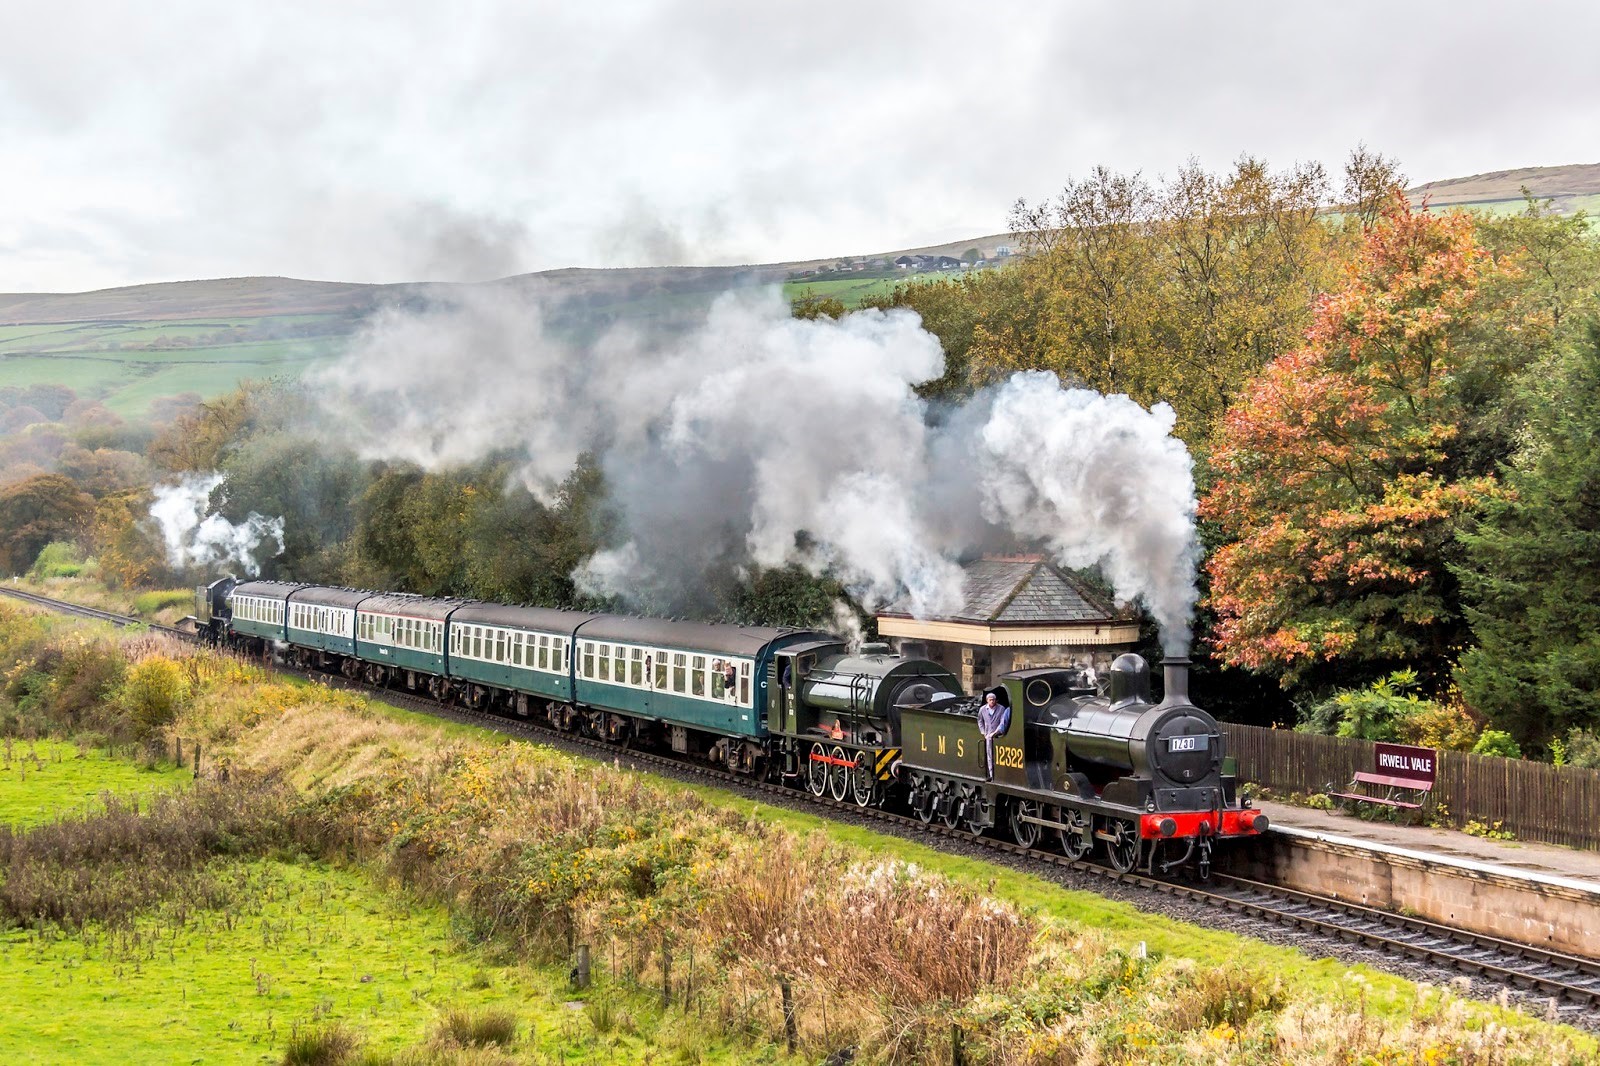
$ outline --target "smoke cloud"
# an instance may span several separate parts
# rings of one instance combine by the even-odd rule
[[[176,484],[156,487],[149,515],[159,523],[170,564],[176,569],[215,566],[231,562],[236,563],[251,577],[261,573],[256,553],[268,540],[276,544],[272,556],[284,551],[283,518],[268,518],[253,512],[241,523],[235,524],[215,513],[208,514],[212,493],[226,481],[224,474],[186,474]]]
[[[581,589],[658,611],[683,605],[688,585],[710,570],[794,563],[835,576],[868,608],[898,600],[915,616],[950,613],[962,604],[962,562],[987,546],[1035,544],[1067,567],[1100,567],[1122,601],[1144,600],[1177,651],[1187,645],[1197,559],[1191,460],[1165,404],[1147,412],[1127,398],[1065,388],[1049,373],[1022,373],[954,408],[931,409],[914,388],[944,373],[940,345],[911,311],[859,311],[840,319],[796,320],[775,287],[722,294],[693,324],[619,326],[589,342],[575,340],[561,306],[503,286],[462,289],[435,308],[386,310],[321,381],[330,416],[362,454],[443,468],[492,454],[515,456],[520,482],[547,501],[584,452],[598,457],[627,535],[624,543],[591,557],[573,574]]]

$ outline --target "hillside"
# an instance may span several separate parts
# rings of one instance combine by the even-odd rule
[[[1414,202],[1419,202],[1425,197],[1434,207],[1453,206],[1487,207],[1497,205],[1519,206],[1524,200],[1523,188],[1538,198],[1552,200],[1557,210],[1567,212],[1583,209],[1592,211],[1600,206],[1600,164],[1573,164],[1561,166],[1524,168],[1492,172],[1425,183],[1407,191]]]
[[[350,336],[376,307],[421,303],[464,286],[436,283],[367,284],[272,277],[248,277],[148,284],[77,293],[0,293],[0,387],[60,383],[130,419],[143,416],[155,401],[178,394],[217,395],[252,377],[297,376],[312,364],[341,353]],[[974,246],[987,258],[1012,239],[1004,234],[969,238],[937,245],[847,255],[826,259],[731,267],[561,268],[485,282],[480,288],[544,293],[551,301],[547,325],[577,339],[625,319],[660,326],[691,320],[720,292],[753,285],[783,283],[786,296],[836,297],[850,306],[893,287],[908,276],[897,271],[832,270],[844,259],[856,264],[908,254],[961,255]],[[1502,171],[1430,182],[1408,191],[1436,207],[1460,205],[1495,212],[1520,209],[1523,187],[1566,211],[1586,209],[1600,213],[1600,163]]]

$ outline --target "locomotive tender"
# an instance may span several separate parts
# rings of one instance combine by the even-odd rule
[[[1237,796],[1216,721],[1187,698],[1187,660],[1168,660],[1164,701],[1151,703],[1148,665],[1136,654],[1117,658],[1103,696],[1074,669],[1016,670],[983,696],[963,696],[957,678],[934,662],[889,654],[887,645],[865,645],[853,653],[835,636],[811,630],[667,621],[270,581],[225,579],[197,589],[196,629],[210,641],[280,655],[290,664],[501,713],[544,720],[557,728],[615,742],[666,746],[746,774],[780,780],[856,805],[904,804],[922,819],[982,833],[1001,825],[1026,848],[1046,839],[1076,859],[1100,847],[1114,869],[1165,871],[1187,866],[1207,874],[1215,841],[1261,834],[1267,819]],[[986,720],[979,710],[989,692],[997,699]]]

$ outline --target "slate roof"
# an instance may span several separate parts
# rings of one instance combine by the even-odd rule
[[[964,603],[956,612],[927,619],[987,625],[1047,625],[1065,623],[1100,623],[1122,619],[1115,606],[1080,580],[1040,556],[1022,555],[1014,556],[986,556],[964,567]],[[881,614],[911,617],[904,600],[892,605]]]

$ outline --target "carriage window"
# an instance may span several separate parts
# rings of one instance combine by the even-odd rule
[[[631,684],[638,686],[644,684],[643,669],[643,649],[633,648],[631,652],[631,669],[630,678]]]
[[[706,660],[704,656],[694,656],[691,677],[691,690],[693,695],[703,697],[706,693]]]
[[[512,634],[511,645],[511,658],[513,665],[521,666],[523,661],[523,637],[522,633]]]
[[[673,655],[673,691],[685,694],[688,690],[686,665],[688,657],[684,654],[679,653]]]
[[[739,662],[739,703],[750,706],[751,663],[747,662]]]
[[[599,670],[598,679],[610,681],[610,646],[601,644],[598,648],[598,666]]]
[[[537,665],[540,670],[550,669],[549,663],[548,644],[549,638],[541,635],[538,639],[538,654]]]
[[[654,688],[664,691],[668,688],[668,667],[666,656],[658,651],[654,653]]]
[[[568,656],[569,649],[566,639],[557,637],[552,639],[551,648],[551,668],[559,672],[566,671],[569,665]]]
[[[498,662],[504,662],[508,660],[507,641],[507,634],[503,631],[495,631],[495,646],[494,659]]]
[[[582,675],[588,678],[596,677],[595,670],[595,645],[591,643],[586,643],[583,648],[583,664]]]

